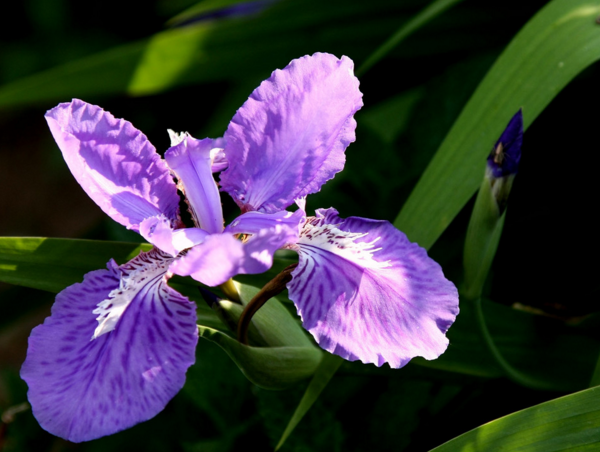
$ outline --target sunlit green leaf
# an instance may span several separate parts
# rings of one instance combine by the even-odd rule
[[[187,26],[159,32],[149,38],[110,49],[21,79],[0,87],[0,109],[33,103],[67,100],[76,97],[88,99],[99,95],[116,94],[147,95],[160,92],[177,86],[218,81],[231,81],[266,77],[275,67],[283,67],[295,58],[318,51],[348,55],[356,61],[366,58],[378,44],[396,30],[399,22],[414,15],[414,5],[392,0],[378,0],[371,2],[349,2],[342,0],[323,2],[316,0],[290,0],[276,2],[258,14],[199,22]],[[428,53],[440,51],[439,43],[431,41],[422,49],[410,49]]]
[[[414,241],[427,248],[431,246],[473,194],[481,182],[486,155],[512,116],[519,108],[523,108],[524,126],[528,127],[558,93],[581,71],[600,58],[600,26],[594,21],[600,13],[600,4],[589,0],[554,0],[541,10],[515,37],[485,77],[455,123],[394,223]]]
[[[481,451],[510,452],[516,451],[525,452],[596,451],[600,449],[600,387],[595,387],[532,407],[501,418],[470,431],[436,448],[431,452],[476,452]]]
[[[66,287],[77,282],[81,282],[85,273],[102,268],[106,268],[107,263],[112,257],[121,265],[136,256],[141,251],[148,251],[152,246],[148,244],[66,239],[40,238],[0,237],[0,280],[8,283],[57,293]]]
[[[89,240],[42,238],[0,237],[0,281],[16,285],[58,293],[66,287],[82,281],[85,274],[91,271],[105,268],[108,261],[113,258],[119,265],[125,263],[142,252],[152,248],[149,244]],[[174,282],[169,285],[191,299],[196,300],[200,298],[196,283],[184,278],[174,278]],[[223,326],[215,314],[205,303],[198,303],[198,321],[206,326],[219,327]]]

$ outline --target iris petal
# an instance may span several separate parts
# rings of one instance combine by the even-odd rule
[[[172,221],[178,220],[178,194],[168,169],[147,138],[128,121],[117,119],[97,106],[76,99],[69,103],[63,103],[48,111],[45,116],[54,137],[74,177],[91,198],[110,216],[116,221],[137,232],[142,221],[146,218],[162,214]]]
[[[211,233],[223,232],[223,217],[220,197],[217,185],[212,174],[212,159],[211,152],[214,148],[215,140],[209,139],[198,140],[186,135],[181,142],[169,149],[164,156],[169,166],[176,174],[179,180],[181,190],[186,195],[186,199],[190,206],[197,226]]]
[[[35,415],[43,428],[56,435],[74,442],[87,441],[125,429],[155,416],[184,385],[186,369],[194,363],[197,338],[195,304],[166,285],[166,273],[155,274],[146,270],[151,266],[168,264],[169,258],[156,250],[142,254],[121,267],[109,261],[108,270],[98,270],[86,274],[83,282],[70,286],[58,294],[51,314],[42,325],[35,328],[30,336],[27,357],[20,374],[29,386],[28,397]],[[90,340],[99,324],[93,311],[105,300],[112,297],[116,299],[124,280],[137,271],[136,285],[128,287],[130,300],[111,331]]]
[[[145,219],[139,226],[139,232],[147,241],[163,251],[175,257],[183,250],[191,247],[202,242],[209,234],[204,230],[197,228],[186,228],[173,230],[167,218],[163,214]]]
[[[321,209],[305,226],[296,247],[299,254],[299,263],[288,286],[290,299],[294,301],[303,321],[304,327],[311,332],[321,347],[346,359],[381,365],[387,361],[391,367],[400,368],[416,355],[432,360],[445,351],[448,341],[445,334],[458,313],[458,295],[455,286],[445,278],[439,265],[428,257],[424,249],[408,241],[405,235],[388,222],[354,217],[340,219],[334,209]]]
[[[289,242],[296,242],[300,228],[300,224],[306,216],[302,210],[298,210],[295,212],[282,211],[272,214],[268,214],[257,212],[248,212],[239,216],[229,225],[225,228],[225,232],[235,234],[241,233],[248,234],[257,234],[262,230],[272,228],[278,225],[282,225],[289,230],[290,236]]]
[[[358,88],[358,80],[353,74],[353,62],[347,57],[338,58],[329,54],[318,53],[292,61],[284,70],[277,70],[255,90],[233,118],[224,136],[226,143],[225,152],[230,167],[221,174],[222,189],[231,195],[244,212],[256,210],[271,213],[284,209],[293,203],[295,199],[319,191],[321,186],[343,168],[345,161],[344,151],[349,144],[354,141],[356,124],[352,116],[362,105],[362,94]]]

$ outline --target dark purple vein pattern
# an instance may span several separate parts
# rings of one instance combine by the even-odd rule
[[[335,209],[319,209],[316,216],[309,219],[301,234],[300,239],[294,247],[299,253],[299,264],[288,287],[290,299],[294,301],[306,329],[310,331],[321,347],[346,359],[381,365],[387,361],[392,368],[402,367],[414,356],[434,359],[444,352],[448,343],[445,334],[458,313],[458,295],[455,286],[445,278],[439,265],[428,257],[424,249],[408,241],[405,235],[388,222],[355,217],[339,218]]]
[[[137,232],[139,224],[146,218],[162,214],[174,222],[178,219],[178,207],[179,199],[176,188],[166,165],[147,138],[129,122],[122,119],[117,119],[99,107],[76,99],[69,103],[63,103],[48,111],[45,116],[54,137],[74,177],[90,197],[110,216],[116,221]]]
[[[83,282],[69,287],[58,294],[50,317],[41,325],[34,329],[30,337],[27,358],[21,370],[21,377],[30,385],[28,395],[34,414],[42,427],[54,434],[74,442],[86,441],[119,431],[155,416],[184,385],[186,369],[194,363],[197,334],[195,304],[166,285],[166,274],[145,276],[144,272],[169,257],[154,249],[119,267],[111,260],[107,270],[98,270],[86,274]],[[138,271],[134,296],[113,330],[91,340],[98,323],[93,312],[99,303],[120,291],[130,275]]]
[[[352,116],[362,105],[362,93],[358,90],[359,83],[353,72],[353,61],[346,57],[338,58],[330,54],[316,53],[293,60],[284,70],[277,70],[254,91],[232,119],[225,134],[225,154],[230,165],[221,175],[222,190],[230,194],[243,211],[256,211],[271,213],[285,209],[297,199],[320,190],[321,186],[343,168],[345,161],[345,149],[355,138],[356,122]]]

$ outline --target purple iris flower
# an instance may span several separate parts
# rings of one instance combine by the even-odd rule
[[[283,247],[299,252],[299,263],[288,285],[289,297],[295,304],[306,328],[321,347],[346,359],[381,365],[387,361],[391,367],[400,368],[416,355],[432,360],[445,351],[448,341],[445,334],[458,313],[458,297],[456,287],[445,278],[439,265],[428,257],[424,249],[408,241],[405,235],[388,222],[355,217],[343,219],[331,208],[316,210],[316,217],[306,217],[297,240],[288,243]],[[292,61],[285,69],[276,71],[254,91],[233,118],[225,134],[225,152],[229,165],[220,178],[221,188],[232,196],[242,211],[271,214],[282,211],[295,202],[303,213],[305,196],[320,190],[321,186],[344,167],[346,147],[355,140],[356,123],[352,115],[363,105],[358,79],[353,75],[353,63],[347,56],[339,59],[329,54],[316,54]],[[235,220],[229,229],[236,229]]]
[[[427,256],[426,252],[388,222],[354,217],[341,219],[335,209],[318,209],[315,217],[305,217],[305,196],[316,192],[344,166],[346,148],[355,138],[356,123],[353,116],[362,105],[362,97],[351,59],[316,53],[293,61],[285,69],[276,71],[254,91],[232,120],[224,136],[224,151],[229,166],[220,176],[221,189],[231,195],[241,209],[242,215],[225,228],[225,233],[214,237],[214,247],[196,246],[170,267],[178,274],[187,275],[206,283],[205,274],[214,261],[206,257],[208,252],[220,256],[221,280],[235,275],[244,260],[229,248],[232,234],[250,234],[250,242],[270,234],[270,243],[264,238],[252,256],[257,260],[261,252],[270,266],[273,251],[279,247],[298,251],[299,263],[288,286],[290,299],[295,303],[304,325],[321,347],[346,359],[400,367],[417,355],[433,360],[446,349],[448,341],[445,334],[458,313],[458,298],[455,286],[445,278],[439,265]],[[190,170],[180,176],[197,193],[202,193],[204,187],[212,187],[213,177],[208,168],[191,170],[194,159],[190,159],[186,165]],[[292,214],[284,210],[295,202],[300,208]],[[167,152],[166,161],[173,167]],[[277,229],[278,234],[264,233]]]
[[[233,274],[263,272],[272,265],[272,255],[277,248],[298,235],[299,214],[281,213],[269,216],[269,223],[244,244],[223,231],[223,219],[217,184],[207,178],[200,194],[193,186],[186,199],[198,228],[185,228],[179,216],[179,198],[171,171],[185,179],[186,164],[194,157],[193,168],[221,171],[225,164],[219,140],[196,140],[186,135],[178,138],[166,155],[171,168],[160,157],[145,136],[128,122],[114,117],[100,108],[78,100],[56,106],[46,114],[46,119],[72,173],[91,198],[113,219],[145,237],[155,248],[120,266],[111,260],[106,269],[86,274],[82,283],[74,284],[58,294],[50,317],[32,331],[26,360],[20,374],[29,386],[28,395],[34,414],[42,427],[54,434],[75,442],[90,440],[122,430],[156,415],[183,386],[187,369],[195,362],[195,349],[198,339],[195,304],[168,286],[167,281],[175,272],[178,261],[186,259],[187,250],[197,245],[202,247],[201,260],[195,269],[197,279],[210,285],[222,284]],[[281,227],[291,220],[296,222],[296,230]],[[180,178],[179,189],[189,189]],[[241,215],[240,222],[244,225],[246,216]],[[227,259],[221,259],[220,253],[227,253]]]
[[[183,385],[187,368],[193,363],[197,334],[194,304],[165,284],[172,274],[187,275],[213,287],[240,273],[259,273],[271,267],[275,250],[283,248],[298,251],[299,263],[288,286],[290,299],[296,304],[305,327],[323,348],[350,360],[401,367],[415,356],[435,359],[447,348],[446,332],[459,312],[456,287],[445,278],[439,265],[388,222],[352,217],[342,220],[334,209],[318,209],[315,217],[306,217],[304,200],[344,167],[346,147],[356,138],[354,114],[363,104],[351,59],[322,54],[298,58],[263,82],[234,116],[222,140],[197,140],[186,134],[172,134],[172,145],[162,161],[146,137],[129,123],[80,100],[58,106],[46,114],[50,128],[74,176],[94,201],[112,218],[146,238],[156,248],[121,266],[111,261],[106,269],[86,274],[83,283],[72,285],[58,295],[50,317],[31,333],[27,358],[20,373],[29,385],[29,399],[38,422],[50,432],[73,441],[85,441],[122,430],[157,414]],[[231,195],[243,213],[224,229],[219,192],[212,173],[221,170],[220,188]],[[196,227],[186,229],[179,218],[177,187],[184,195]],[[300,207],[294,213],[284,210],[295,203]]]

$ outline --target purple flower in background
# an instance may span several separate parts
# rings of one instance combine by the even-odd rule
[[[387,222],[354,217],[341,219],[334,209],[317,210],[316,217],[306,217],[298,239],[287,243],[284,247],[299,252],[299,263],[288,286],[290,299],[295,303],[305,328],[310,331],[321,347],[346,359],[400,367],[417,355],[433,360],[447,348],[445,333],[458,314],[458,297],[456,287],[445,278],[439,265],[427,256],[425,250],[407,240],[406,236]],[[344,167],[346,147],[354,141],[356,124],[353,115],[362,105],[362,97],[350,58],[316,53],[293,61],[285,69],[276,71],[254,91],[232,120],[225,134],[225,154],[229,165],[220,178],[222,189],[232,196],[243,212],[270,214],[282,211],[296,202],[304,212],[304,197],[315,192]],[[235,220],[229,229],[237,228]]]

